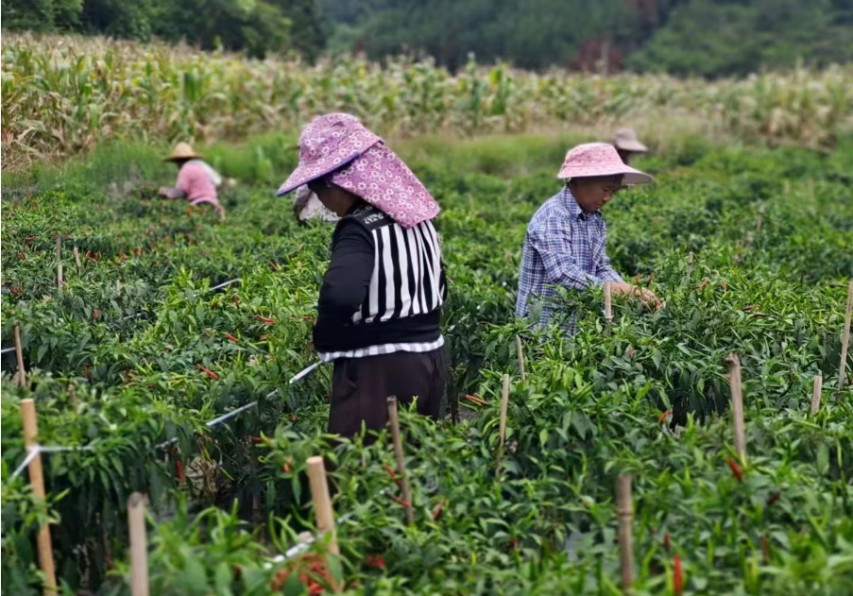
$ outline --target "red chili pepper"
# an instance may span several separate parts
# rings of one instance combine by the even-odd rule
[[[84,373],[87,379],[91,381],[92,377],[90,370],[90,364],[85,364],[83,367]]]
[[[403,506],[403,507],[410,508],[411,504],[407,501],[401,498],[394,495],[389,495],[390,498],[397,503]]]
[[[630,344],[626,352],[628,358],[632,358],[634,354],[634,349]]]
[[[694,287],[694,291],[702,291],[708,284],[709,283],[707,278],[703,278],[702,282],[695,289]]]
[[[259,315],[255,315],[255,319],[268,323],[275,323],[275,320],[271,318],[266,317]]]
[[[233,335],[229,333],[227,333],[225,334],[226,338],[235,343],[239,342],[238,341],[238,339]]]
[[[519,541],[516,537],[512,537],[509,541],[509,544],[512,549],[517,549],[519,545]]]
[[[21,252],[18,252],[17,255],[20,261],[26,261],[26,258],[25,253]]]
[[[284,583],[288,576],[288,569],[280,569],[276,574],[273,580],[270,581],[270,588],[274,591],[279,591],[283,588]]]
[[[175,462],[176,475],[179,482],[183,483],[185,478],[182,461],[178,458]]]
[[[755,309],[760,308],[761,304],[753,304],[755,305],[750,305],[743,308],[742,310],[745,312],[749,312]]]
[[[93,309],[93,318],[96,322],[99,319],[100,315],[100,310],[98,309]]]
[[[666,551],[670,553],[670,534],[667,530],[664,535],[663,540],[663,545]]]
[[[774,493],[768,497],[767,504],[768,507],[773,505],[777,502],[779,501],[780,497],[781,496],[779,492],[775,492],[777,493]]]
[[[676,596],[681,596],[683,592],[683,582],[682,567],[680,555],[675,555],[674,558],[673,587],[674,592]]]
[[[472,395],[467,395],[464,397],[470,401],[476,404],[481,405],[486,405],[486,402],[480,398],[477,397]]]
[[[666,421],[666,420],[671,414],[671,410],[665,410],[659,417],[657,421],[658,424],[661,424]]]
[[[291,416],[291,422],[295,423],[296,421],[297,423],[297,417],[298,416],[295,415]]]
[[[286,473],[291,473],[291,468],[290,464],[286,462],[282,466],[282,471]]]
[[[442,514],[446,499],[442,498],[439,504],[434,510],[432,514],[432,520],[437,521]]]
[[[214,380],[219,380],[219,379],[218,375],[209,369],[200,364],[196,364],[197,368],[203,372],[210,378]]]
[[[241,305],[240,304],[240,301],[238,296],[236,295],[237,294],[233,295],[233,303],[237,306]]]
[[[25,238],[25,244],[28,244],[36,240],[37,238],[37,236],[33,235]]]
[[[730,456],[727,456],[727,461],[730,468],[732,472],[736,478],[739,482],[743,482],[743,473],[741,468],[737,462]]]
[[[264,439],[262,437],[258,436],[251,436],[250,439],[251,441],[256,443],[260,443],[264,442]]]
[[[381,554],[370,554],[365,559],[365,564],[370,567],[381,569],[386,569],[386,564],[384,558]]]

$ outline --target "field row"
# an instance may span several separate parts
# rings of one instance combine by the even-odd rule
[[[12,325],[21,326],[33,386],[16,388],[3,365],[3,589],[22,594],[38,592],[32,538],[40,516],[25,484],[7,479],[24,455],[18,406],[21,398],[35,398],[43,444],[92,445],[94,452],[50,454],[45,462],[58,574],[69,586],[110,594],[128,594],[125,503],[131,491],[147,491],[155,524],[149,533],[152,594],[278,594],[305,591],[322,544],[312,554],[267,568],[268,559],[293,544],[299,531],[311,530],[305,460],[323,454],[331,465],[343,577],[352,593],[407,594],[554,594],[619,593],[614,486],[620,472],[634,475],[636,594],[846,594],[852,589],[851,550],[851,389],[838,390],[838,372],[847,278],[853,269],[850,153],[820,155],[801,150],[757,151],[731,148],[649,158],[642,165],[657,175],[657,184],[623,193],[607,208],[612,259],[617,270],[650,286],[667,302],[661,312],[649,313],[630,301],[614,300],[614,326],[606,334],[601,292],[562,294],[563,309],[579,311],[579,331],[570,341],[554,330],[538,332],[513,316],[518,263],[527,220],[556,189],[552,170],[561,150],[527,173],[507,178],[413,161],[416,171],[443,205],[438,227],[443,238],[450,290],[443,327],[455,364],[449,410],[465,410],[460,424],[428,422],[402,412],[403,432],[420,448],[407,450],[415,525],[406,524],[388,439],[367,447],[326,437],[328,368],[292,387],[290,377],[313,360],[310,333],[317,288],[328,255],[329,226],[299,226],[266,188],[243,190],[224,225],[208,213],[154,200],[145,187],[113,203],[96,189],[74,188],[3,202],[4,287],[2,338],[10,346]],[[725,357],[737,353],[743,365],[748,461],[740,460],[733,448]],[[511,375],[507,447],[497,467],[500,388],[504,374]],[[56,290],[56,233],[90,259],[67,262],[62,293]],[[204,422],[257,399],[258,408],[212,430]],[[825,378],[821,411],[810,415],[813,376]],[[520,336],[528,375],[521,381],[515,337]],[[242,280],[212,294],[205,289],[235,276]],[[164,453],[154,447],[175,437],[177,450]],[[145,309],[149,318],[115,322]]]

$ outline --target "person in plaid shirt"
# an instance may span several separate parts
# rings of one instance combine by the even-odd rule
[[[606,250],[606,224],[600,211],[624,186],[650,182],[652,177],[625,164],[613,146],[605,143],[590,143],[577,146],[568,152],[557,178],[567,181],[562,190],[539,209],[530,222],[524,244],[516,309],[517,317],[527,317],[532,303],[541,301],[542,307],[539,326],[547,325],[554,314],[548,304],[555,295],[557,286],[580,290],[610,282],[612,292],[636,295],[656,309],[661,304],[653,292],[624,282],[612,266]],[[570,333],[574,332],[573,316],[561,326]]]

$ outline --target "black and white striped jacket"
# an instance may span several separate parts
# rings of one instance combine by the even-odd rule
[[[314,343],[324,360],[390,353],[396,351],[427,351],[441,346],[443,342],[440,333],[440,312],[447,295],[446,280],[439,238],[432,221],[424,221],[409,229],[404,228],[383,212],[367,204],[361,204],[339,221],[332,242],[332,257],[320,294],[317,323],[314,330]]]

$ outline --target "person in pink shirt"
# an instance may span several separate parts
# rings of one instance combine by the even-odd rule
[[[172,154],[163,160],[175,163],[179,170],[178,178],[174,187],[163,187],[159,188],[159,194],[170,199],[187,199],[192,206],[207,202],[213,206],[220,219],[225,220],[225,210],[218,200],[217,189],[222,183],[222,177],[198,155],[193,150],[189,144],[181,142],[177,144],[173,150]]]

